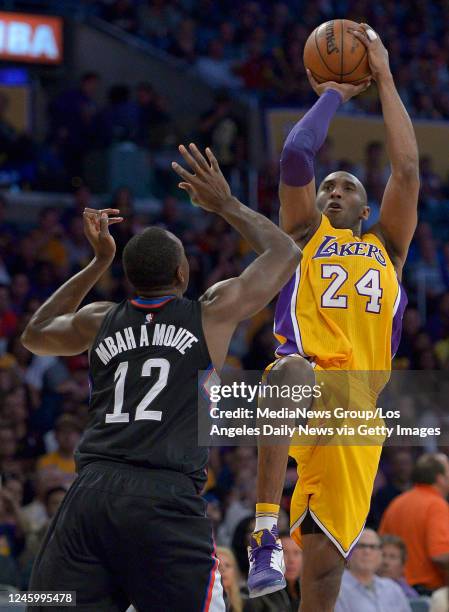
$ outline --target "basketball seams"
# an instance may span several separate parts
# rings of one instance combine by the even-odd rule
[[[367,55],[367,54],[366,50],[365,52],[359,61],[353,69],[349,72],[344,72],[343,71],[342,76],[346,76],[352,74],[360,65]],[[369,72],[367,76],[369,76],[370,73]]]
[[[317,38],[319,27],[315,29],[314,40],[315,38],[315,46],[319,56],[322,62],[328,71],[332,74],[338,76],[338,73],[335,73],[328,65],[322,55]],[[327,77],[326,80],[330,80]]]
[[[367,73],[353,80],[349,81],[345,80],[345,83],[354,84],[356,84],[371,76],[371,73]]]
[[[340,62],[340,81],[344,80],[343,79],[343,69],[344,57],[344,53],[343,26],[344,20],[340,18],[340,49],[341,53]]]

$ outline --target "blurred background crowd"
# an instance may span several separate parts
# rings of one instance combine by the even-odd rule
[[[234,95],[256,96],[260,104],[311,104],[315,98],[306,82],[301,58],[303,44],[311,29],[334,14],[336,4],[330,0],[315,2],[246,2],[242,5],[212,0],[106,0],[87,4],[102,18],[191,66],[216,89],[214,101],[189,132],[179,132],[167,101],[151,79],[130,85],[109,84],[106,100],[100,101],[101,74],[87,71],[75,84],[67,77],[59,90],[50,96],[42,140],[14,128],[7,118],[9,97],[0,91],[0,185],[9,186],[0,192],[0,515],[0,582],[25,589],[40,541],[75,474],[73,453],[86,423],[89,396],[87,355],[69,358],[32,356],[21,344],[20,335],[33,312],[63,281],[83,267],[93,254],[83,235],[82,212],[86,206],[119,208],[126,220],[112,229],[118,247],[115,263],[87,299],[118,301],[132,294],[124,278],[119,258],[128,239],[149,224],[163,226],[182,238],[192,273],[187,296],[196,299],[213,283],[240,273],[253,257],[245,243],[221,219],[193,208],[180,191],[170,165],[179,142],[195,141],[200,146],[211,145],[230,184],[239,186],[235,172],[250,165],[248,130]],[[360,612],[360,600],[351,593],[356,581],[390,591],[398,609],[409,610],[407,600],[399,606],[397,591],[379,575],[392,579],[407,599],[430,594],[445,584],[441,568],[449,562],[449,506],[439,506],[441,520],[423,526],[412,543],[399,528],[382,529],[382,521],[392,501],[408,493],[424,492],[443,501],[449,493],[449,474],[446,456],[422,453],[447,452],[430,442],[427,448],[385,448],[382,458],[366,530],[353,554],[338,610]],[[404,317],[402,341],[392,366],[398,370],[449,371],[449,177],[435,171],[432,156],[421,157],[420,220],[402,279],[410,300]],[[249,447],[212,449],[206,497],[214,526],[229,608],[237,612],[297,610],[302,553],[288,535],[287,513],[296,477],[295,465],[289,463],[282,504],[281,527],[286,554],[288,589],[275,597],[246,602],[247,542],[252,529],[255,498],[256,450]],[[339,2],[339,12],[367,22],[383,33],[401,97],[414,118],[449,119],[449,36],[445,27],[449,14],[449,2],[388,1],[376,4],[363,0]],[[333,139],[328,139],[316,158],[316,181],[338,168],[355,173],[367,188],[373,224],[378,217],[381,198],[389,173],[381,141],[367,142],[363,161],[356,165],[336,154]],[[147,156],[151,203],[140,200],[133,172],[120,172],[120,157],[115,161],[120,181],[115,191],[100,191],[91,179],[96,152],[109,150],[116,143],[136,144]],[[272,333],[274,303],[238,328],[230,347],[229,367],[261,370],[272,361],[275,344]],[[279,160],[265,160],[253,184],[258,209],[277,223]],[[421,414],[410,394],[402,399],[401,411],[416,425],[447,426],[443,405],[439,413]],[[17,191],[55,193],[31,215],[17,213]],[[448,555],[443,564],[427,559],[427,573],[417,579],[413,571],[422,565],[422,547],[428,546],[427,527],[440,543],[437,556]],[[348,112],[380,113],[375,91],[345,107]],[[383,600],[372,610],[391,610]],[[448,601],[447,592],[436,598]]]
[[[449,16],[449,6],[445,1],[427,2],[397,0],[375,3],[364,0],[320,0],[316,2],[289,0],[278,2],[251,0],[238,5],[224,1],[208,0],[105,0],[97,3],[99,15],[129,33],[143,38],[169,54],[190,64],[218,87],[247,90],[266,101],[281,103],[296,103],[298,99],[311,99],[302,61],[302,49],[309,34],[316,26],[338,15],[347,15],[356,21],[365,21],[380,32],[389,50],[399,90],[411,113],[414,117],[449,118],[449,38],[445,24]],[[367,112],[378,112],[379,104],[375,97],[354,100],[354,108]]]

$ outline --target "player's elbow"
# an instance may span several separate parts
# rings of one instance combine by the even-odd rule
[[[22,344],[26,349],[35,354],[40,355],[46,354],[39,348],[38,338],[37,337],[36,331],[30,322],[26,327],[21,335],[20,340]]]
[[[419,166],[419,162],[418,158],[406,156],[393,170],[393,173],[405,183],[408,185],[412,184],[419,187],[420,179]]]
[[[281,259],[284,264],[286,271],[291,274],[295,271],[299,264],[301,260],[302,256],[302,252],[300,249],[290,237],[286,237],[289,239],[285,241],[284,250]]]

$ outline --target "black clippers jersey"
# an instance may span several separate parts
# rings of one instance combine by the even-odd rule
[[[208,456],[208,449],[198,447],[197,434],[198,370],[208,370],[211,362],[203,333],[200,303],[171,296],[149,300],[140,299],[123,301],[108,312],[92,347],[90,357],[91,398],[89,411],[90,419],[76,455],[79,470],[90,461],[112,460],[148,468],[172,470],[184,473],[194,478],[199,487],[204,480]]]

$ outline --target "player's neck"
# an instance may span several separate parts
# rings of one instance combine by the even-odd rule
[[[359,222],[352,228],[351,228],[353,235],[360,238],[362,234],[362,224],[363,223]]]
[[[149,291],[138,291],[138,297],[145,299],[150,299],[160,297],[171,296],[182,297],[182,290],[177,287],[172,286],[168,287],[163,287]]]

